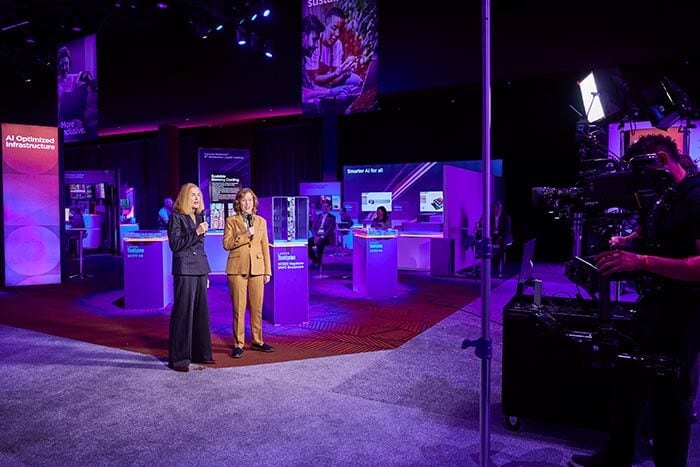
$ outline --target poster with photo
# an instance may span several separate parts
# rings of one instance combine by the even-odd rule
[[[57,68],[57,82],[58,126],[64,130],[64,142],[95,140],[98,136],[97,64],[96,36],[92,35],[62,44],[58,49],[56,58]]]
[[[313,116],[346,114],[376,110],[378,105],[378,59],[377,0],[303,0],[302,9],[302,33],[301,38],[302,60],[302,107],[304,115]]]

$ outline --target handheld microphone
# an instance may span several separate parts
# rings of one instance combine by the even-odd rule
[[[248,228],[254,227],[253,226],[253,219],[252,214],[246,214],[246,221]],[[255,236],[251,235],[250,238],[251,239]]]

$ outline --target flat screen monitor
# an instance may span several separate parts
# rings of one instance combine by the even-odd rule
[[[522,256],[520,272],[518,282],[521,286],[526,285],[533,279],[534,260],[534,254],[536,239],[533,238],[525,242],[523,249],[523,256]]]
[[[443,191],[420,191],[419,196],[420,213],[439,213],[443,212],[444,204]]]
[[[380,206],[384,206],[388,213],[392,211],[392,192],[361,192],[361,210],[364,212],[374,212]]]

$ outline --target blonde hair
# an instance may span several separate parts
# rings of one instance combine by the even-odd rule
[[[258,199],[252,189],[248,188],[242,188],[236,195],[235,203],[234,205],[234,209],[236,213],[241,214],[242,212],[241,204],[241,200],[246,194],[251,193],[253,200],[253,213],[257,215],[258,205]]]
[[[175,201],[173,206],[173,210],[178,212],[184,214],[190,215],[192,210],[189,197],[191,189],[195,189],[199,191],[201,196],[201,191],[197,185],[193,183],[187,183],[181,186],[178,196]],[[201,214],[204,209],[201,202],[199,209],[194,212],[198,215]]]

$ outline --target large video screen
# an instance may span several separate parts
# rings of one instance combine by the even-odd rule
[[[392,192],[363,192],[361,195],[361,212],[374,212],[379,206],[383,206],[388,212],[392,211]]]
[[[419,196],[420,213],[439,213],[443,212],[444,204],[443,190],[439,191],[421,191]]]
[[[383,205],[391,214],[392,221],[413,221],[418,219],[421,214],[439,213],[444,209],[438,199],[443,197],[443,167],[448,165],[475,171],[481,171],[481,160],[473,161],[437,162],[405,163],[356,166],[344,166],[343,171],[343,203],[355,203],[359,206],[358,221],[362,222],[371,219],[378,206]],[[498,177],[502,176],[502,160],[492,160],[492,175]],[[421,202],[424,193],[427,206]]]
[[[302,60],[302,110],[305,115],[321,115],[346,114],[376,110],[378,106],[378,46],[377,19],[378,13],[377,0],[364,0],[360,3],[331,0],[316,1],[302,0],[301,40]]]

